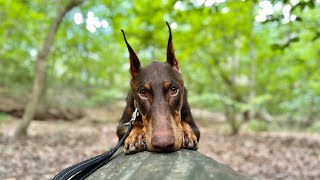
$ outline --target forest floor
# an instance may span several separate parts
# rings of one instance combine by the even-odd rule
[[[57,121],[36,121],[32,122],[29,133],[30,137],[26,140],[21,140],[17,141],[12,138],[13,131],[19,121],[15,119],[1,124],[0,127],[0,179],[5,180],[22,179],[26,180],[31,179],[50,179],[62,169],[72,164],[104,152],[114,146],[117,142],[116,130],[117,120],[120,116],[121,112],[115,109],[116,113],[98,110],[88,110],[90,117],[75,122]],[[295,133],[245,133],[235,136],[231,136],[215,132],[211,126],[204,125],[200,122],[201,137],[198,151],[224,164],[228,165],[234,169],[257,179],[288,179],[292,180],[311,179],[320,179],[320,135]],[[100,117],[114,117],[106,120]]]

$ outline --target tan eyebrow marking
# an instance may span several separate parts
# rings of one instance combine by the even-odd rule
[[[165,81],[164,84],[164,86],[167,90],[171,85],[171,83],[169,81]]]
[[[148,91],[152,90],[151,89],[151,87],[150,83],[146,83],[144,86],[144,88]]]

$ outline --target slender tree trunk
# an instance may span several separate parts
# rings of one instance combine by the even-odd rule
[[[252,17],[251,24],[251,30],[249,40],[249,57],[250,61],[249,80],[249,103],[250,107],[248,112],[250,113],[248,114],[249,120],[251,120],[253,119],[255,115],[255,111],[254,100],[256,95],[255,88],[255,77],[256,71],[255,56],[254,37],[254,16],[253,12],[254,8],[254,5],[252,5],[250,13],[250,17]]]
[[[236,109],[234,105],[227,105],[225,108],[225,112],[227,113],[225,113],[227,120],[227,121],[229,124],[231,129],[230,133],[231,135],[235,135],[238,134],[241,126],[241,123],[238,122],[236,115]]]
[[[34,78],[32,93],[26,107],[21,123],[17,129],[15,133],[16,137],[27,137],[27,130],[33,118],[38,105],[39,100],[43,89],[45,77],[46,67],[46,60],[49,54],[50,47],[51,47],[56,33],[60,24],[61,24],[62,20],[67,13],[68,12],[75,7],[81,4],[84,0],[70,0],[65,7],[61,9],[52,23],[43,45],[38,53],[36,60],[35,73],[35,80]]]
[[[250,103],[249,114],[249,120],[252,120],[254,117],[255,113],[255,109],[254,100],[256,95],[255,88],[255,68],[256,70],[255,63],[255,56],[254,43],[252,38],[250,38],[250,63],[251,61],[250,66],[249,85],[249,99]]]
[[[236,78],[239,71],[240,63],[238,51],[239,48],[235,45],[236,49],[231,62],[230,62],[232,66],[232,71],[229,76],[227,73],[226,73],[218,62],[215,62],[215,67],[217,71],[218,76],[220,77],[228,88],[230,93],[228,93],[224,94],[226,92],[222,92],[222,95],[223,94],[234,101],[235,102],[243,102],[242,98],[241,93],[238,93],[236,82]],[[221,102],[224,106],[224,111],[227,121],[230,126],[231,132],[229,134],[234,135],[238,134],[242,124],[237,118],[237,112],[235,104],[227,104],[222,101]],[[215,74],[211,72],[212,78],[217,78]]]
[[[233,104],[227,106],[226,109],[226,117],[230,125],[231,129],[231,135],[235,135],[239,133],[240,128],[241,124],[237,118],[237,111],[235,103],[240,102],[241,102],[241,95],[239,95],[237,85],[238,87],[237,80],[238,75],[239,77],[240,61],[240,57],[239,52],[240,48],[238,44],[235,41],[234,48],[234,54],[232,58],[232,72],[230,76],[231,82],[231,84],[229,84],[230,92],[229,98],[232,99],[233,103]]]

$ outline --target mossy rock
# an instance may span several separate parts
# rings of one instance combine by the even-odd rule
[[[165,179],[169,180],[184,179],[196,180],[207,179],[225,180],[244,179],[252,179],[244,175],[204,155],[196,151],[187,150],[183,149],[172,153],[162,153],[142,152],[131,155],[125,155],[123,152],[119,153],[108,163],[89,176],[87,179],[92,180],[112,179],[131,180],[160,180]]]

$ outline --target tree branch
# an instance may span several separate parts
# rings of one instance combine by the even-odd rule
[[[66,6],[60,10],[56,17],[53,21],[51,25],[48,33],[46,37],[43,45],[38,54],[36,59],[35,78],[33,84],[33,88],[32,93],[26,107],[25,111],[23,115],[23,119],[21,123],[15,133],[16,137],[26,137],[27,135],[27,129],[34,116],[36,110],[41,96],[44,85],[45,78],[46,64],[45,62],[49,54],[50,46],[51,48],[56,33],[60,24],[61,24],[62,20],[67,13],[68,12],[75,7],[79,5],[84,1],[82,0],[70,0]]]

